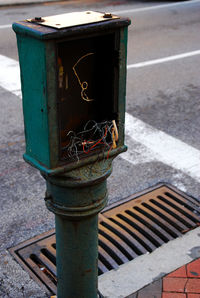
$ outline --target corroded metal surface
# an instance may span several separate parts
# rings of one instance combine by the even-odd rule
[[[176,238],[199,225],[200,219],[200,203],[194,199],[171,187],[160,185],[152,190],[148,190],[144,193],[130,196],[130,197],[106,208],[99,217],[99,258],[98,265],[99,275],[116,268],[122,264],[134,259],[138,256],[152,251],[163,244],[171,240]],[[53,229],[49,232],[38,236],[10,250],[14,256],[30,274],[34,278],[50,292],[56,293],[56,248],[55,233]]]

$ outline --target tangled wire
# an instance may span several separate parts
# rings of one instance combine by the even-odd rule
[[[118,132],[115,120],[109,121],[105,121],[98,123],[93,120],[89,120],[85,125],[83,131],[76,133],[73,131],[69,131],[67,135],[69,138],[69,144],[64,148],[66,152],[66,158],[72,158],[79,161],[79,154],[89,154],[92,150],[101,148],[104,151],[108,151],[107,158],[109,158],[109,154],[112,149],[117,147],[116,143],[118,140]]]

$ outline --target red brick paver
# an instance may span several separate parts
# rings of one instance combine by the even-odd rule
[[[164,277],[163,280],[163,291],[166,292],[177,292],[175,293],[179,292],[184,293],[184,290],[187,282],[187,278],[178,278]]]
[[[162,298],[187,298],[186,294],[182,293],[163,293],[162,296]]]
[[[187,264],[187,276],[193,278],[200,278],[200,259],[198,259],[196,260],[191,263]]]
[[[167,277],[187,277],[186,266],[183,266],[181,267],[175,271],[167,275]]]
[[[198,259],[188,264],[183,266],[171,273],[164,277],[163,280],[162,298],[200,298],[200,259]]]
[[[196,278],[189,278],[187,283],[186,285],[185,292],[188,293],[196,293],[200,294],[200,279]]]

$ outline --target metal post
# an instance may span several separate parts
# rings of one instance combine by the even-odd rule
[[[125,99],[126,81],[127,28],[130,23],[130,19],[94,12],[78,12],[76,13],[50,17],[39,17],[14,23],[13,28],[17,35],[18,46],[22,83],[23,106],[26,142],[25,160],[38,169],[46,180],[47,185],[46,204],[48,209],[54,213],[56,218],[57,266],[58,287],[57,292],[58,298],[97,298],[97,286],[98,234],[97,219],[98,213],[106,206],[107,198],[106,178],[111,174],[112,160],[118,155],[128,149],[124,144]],[[75,68],[83,57],[89,57],[92,53],[91,61],[84,62],[80,69],[82,80],[77,75]],[[112,124],[98,130],[94,127],[91,131],[86,129],[88,123],[93,122],[101,126],[105,121]],[[74,140],[80,137],[78,143],[71,144],[71,132],[74,136]],[[99,81],[102,88],[95,90],[99,85]],[[86,143],[89,149],[84,151]],[[87,91],[88,81],[90,86]]]
[[[106,180],[112,171],[110,169],[100,177],[96,178],[79,181],[64,176],[60,177],[46,177],[47,183],[47,191],[46,204],[48,209],[55,213],[56,227],[56,245],[57,275],[58,279],[57,294],[57,298],[96,298],[98,289],[98,213],[103,209],[107,202],[107,193]]]
[[[98,256],[97,249],[98,237],[97,215],[92,216],[78,221],[74,221],[68,220],[60,216],[56,215],[56,236],[57,258],[57,275],[58,273],[57,297],[80,297],[97,298],[97,275],[98,277],[97,266]]]

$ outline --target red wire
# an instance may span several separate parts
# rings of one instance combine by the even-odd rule
[[[88,151],[85,151],[85,141],[83,144],[83,150],[85,154],[88,154],[91,150],[93,148],[99,144],[100,144],[102,140],[106,137],[107,133],[107,127],[106,125],[105,133],[103,137],[97,141],[94,145],[90,147]],[[103,142],[102,144],[104,144]],[[87,145],[87,142],[86,143]]]
[[[113,145],[112,143],[111,145],[108,152],[107,157],[108,160],[109,156],[109,155]]]

